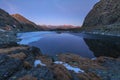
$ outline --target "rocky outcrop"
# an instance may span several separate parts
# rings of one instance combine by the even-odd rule
[[[23,28],[22,27],[18,21],[12,17],[6,12],[4,10],[0,9],[0,29],[8,30],[12,30],[19,31]]]
[[[96,26],[107,25],[116,24],[120,23],[120,3],[119,5],[120,1],[120,0],[101,0],[96,4],[95,5],[93,8],[88,14],[85,19],[84,24],[83,22],[83,27],[91,27]]]
[[[35,23],[27,19],[21,15],[19,14],[12,14],[11,16],[17,20],[18,22],[19,20],[19,22],[22,26],[24,30],[39,30],[37,29],[42,30],[42,28],[38,27]]]

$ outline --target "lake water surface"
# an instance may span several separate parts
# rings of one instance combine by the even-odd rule
[[[65,53],[70,53],[77,54],[83,57],[92,58],[100,56],[109,56],[116,57],[120,56],[120,38],[118,37],[101,36],[99,35],[93,35],[81,33],[62,32],[55,32],[45,31],[42,31],[38,32],[32,32],[20,33],[17,35],[20,40],[21,38],[21,41],[17,43],[22,44],[26,44],[32,46],[34,46],[40,48],[40,49],[42,53],[50,56],[54,56],[58,54]]]

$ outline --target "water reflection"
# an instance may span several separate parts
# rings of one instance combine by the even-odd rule
[[[101,39],[90,39],[84,38],[84,40],[89,47],[91,51],[92,50],[93,51],[95,56],[97,57],[102,56],[106,56],[115,57],[116,58],[120,56],[120,39],[113,38],[115,39],[111,38],[113,39],[109,38],[107,38],[103,39],[105,38]]]
[[[35,46],[41,49],[42,53],[53,56],[61,53],[72,53],[77,54],[83,57],[93,58],[94,56],[92,51],[90,50],[89,49],[85,42],[84,41],[82,37],[75,36],[67,33],[63,33],[59,34],[53,34],[43,38],[35,42],[30,43],[29,45]]]
[[[54,56],[58,54],[65,53],[72,53],[77,54],[83,57],[93,58],[96,57],[100,56],[104,56],[119,57],[120,55],[120,38],[104,36],[97,35],[93,35],[78,33],[63,33],[49,32],[43,31],[45,32],[36,32],[20,33],[18,34],[18,38],[22,39],[21,40],[21,41],[17,43],[22,44],[26,44],[28,45],[37,47],[41,49],[42,53],[47,55]]]

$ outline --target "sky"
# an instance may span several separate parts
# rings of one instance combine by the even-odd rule
[[[94,4],[98,2],[100,0],[0,0],[0,8],[4,9],[6,11],[10,14],[15,14],[17,13],[22,15],[28,19],[36,23],[37,24],[39,24],[44,25],[42,24],[51,25],[62,25],[66,24],[79,26],[82,25],[83,22],[85,17],[92,8],[94,5]]]

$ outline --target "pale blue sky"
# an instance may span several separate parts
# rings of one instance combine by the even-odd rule
[[[0,8],[1,8],[10,13],[11,14],[18,13],[24,16],[34,22],[38,24],[42,24],[59,25],[67,24],[76,25],[82,25],[83,21],[85,17],[91,9],[95,3],[99,1],[100,0],[0,0]]]

